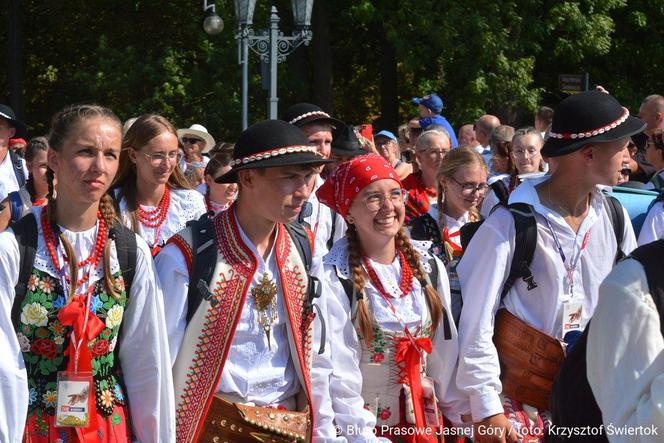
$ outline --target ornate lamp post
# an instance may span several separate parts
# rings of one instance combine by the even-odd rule
[[[238,28],[235,37],[238,42],[238,61],[242,66],[242,128],[245,129],[248,125],[248,63],[249,49],[256,53],[269,67],[269,76],[268,119],[276,119],[278,110],[277,83],[277,64],[284,61],[290,53],[302,44],[308,45],[312,37],[312,33],[309,29],[314,0],[292,0],[293,15],[296,29],[292,35],[286,37],[278,28],[279,19],[276,7],[272,6],[269,24],[269,29],[253,31],[253,14],[257,0],[235,0],[235,11]],[[206,1],[204,7],[214,9],[214,5],[208,6]]]

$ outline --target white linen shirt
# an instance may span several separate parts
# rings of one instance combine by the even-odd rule
[[[19,184],[14,171],[10,155],[8,150],[4,160],[0,164],[0,201],[4,200],[10,193],[19,190]],[[25,159],[21,159],[23,175],[27,181],[28,175]]]
[[[136,442],[175,442],[175,406],[162,299],[155,274],[149,249],[143,240],[137,237],[136,271],[123,317],[121,333],[118,339],[119,357],[129,402],[129,419]],[[27,416],[28,396],[27,381],[24,364],[10,318],[11,308],[14,301],[14,287],[18,279],[20,255],[14,233],[9,229],[0,234],[0,266],[5,272],[0,273],[0,327],[10,341],[10,350],[2,348],[2,368],[9,368],[8,376],[2,375],[3,388],[0,397],[2,406],[0,416],[0,441],[21,441]],[[86,231],[74,232],[61,228],[62,232],[70,242],[77,257],[87,257],[95,244],[97,231],[94,227]],[[38,223],[38,239],[34,267],[58,279],[60,274],[55,272]],[[103,267],[101,263],[81,290],[103,278]],[[111,249],[111,272],[119,271],[116,249]],[[38,221],[42,208],[32,208]],[[58,248],[60,262],[64,263],[60,247]],[[6,379],[9,383],[6,390],[4,384]]]
[[[659,314],[650,293],[645,272],[641,264],[632,258],[619,263],[599,287],[600,299],[589,327],[586,356],[588,380],[602,415],[602,419],[606,430],[610,425],[615,428],[634,429],[654,427],[659,433],[651,435],[645,432],[636,432],[634,436],[614,434],[608,438],[613,443],[661,442],[664,428],[664,340],[661,333]]]
[[[143,226],[140,222],[137,222],[139,235],[152,247],[156,245],[163,245],[172,236],[181,230],[185,228],[188,221],[195,220],[207,212],[204,196],[195,190],[179,189],[172,189],[170,205],[166,218],[159,232],[159,238],[155,239],[157,228]],[[124,224],[131,229],[131,221],[126,211],[126,200],[123,196],[119,204],[122,219]],[[156,207],[142,205],[146,211],[156,210]]]
[[[309,224],[310,228],[314,234],[315,241],[314,252],[314,261],[321,259],[328,251],[328,241],[332,238],[333,243],[344,236],[347,228],[345,221],[340,214],[335,214],[331,208],[321,203],[317,197],[316,192],[325,181],[320,175],[316,175],[314,188],[307,201],[312,205],[312,212],[310,216],[305,218],[304,221]]]
[[[238,397],[244,402],[253,402],[258,405],[283,404],[288,408],[294,406],[294,397],[301,389],[292,360],[286,324],[288,322],[273,245],[267,260],[263,259],[239,225],[237,225],[242,239],[257,259],[258,266],[251,283],[216,392]],[[156,257],[155,262],[162,286],[170,289],[164,292],[166,311],[166,319],[172,362],[176,359],[184,337],[186,325],[189,273],[183,254],[175,244],[168,244]],[[271,329],[271,350],[268,346],[266,334],[258,323],[254,302],[250,292],[251,288],[260,282],[264,272],[268,273],[278,288],[277,301],[278,317]],[[320,320],[314,319],[313,355],[311,377],[314,414],[318,411],[317,405],[324,401],[328,391],[327,384],[332,365],[329,361],[329,345],[323,355],[317,354],[320,344]],[[319,298],[316,303],[324,314],[327,310]]]
[[[324,410],[319,412],[328,426],[320,426],[319,432],[331,435],[332,418],[349,442],[376,441],[373,431],[376,423],[375,416],[364,408],[364,400],[361,395],[362,389],[362,374],[359,366],[362,348],[353,323],[350,302],[339,278],[350,279],[352,272],[348,266],[348,250],[347,239],[343,238],[334,244],[316,275],[321,281],[327,308],[327,332],[331,349],[331,357],[334,365],[329,388],[332,411]],[[458,390],[454,383],[458,351],[457,334],[451,315],[449,286],[444,265],[436,258],[439,270],[437,287],[452,330],[452,339],[444,340],[441,325],[433,340],[433,353],[429,356],[427,373],[434,379],[438,398],[444,414],[455,423],[461,423],[460,416],[469,411],[465,395]],[[426,307],[423,291],[418,281],[414,278],[411,296],[395,298],[393,302],[402,320],[410,327],[420,326]],[[365,288],[365,296],[370,298],[376,320],[387,330],[402,331],[401,323],[389,309],[385,301],[368,279]],[[371,262],[388,293],[398,291],[396,284],[401,278],[401,267],[398,260],[389,265],[381,265]],[[431,243],[411,241],[417,251],[427,259],[431,258],[426,251]],[[424,263],[425,272],[431,269],[428,263]]]
[[[526,180],[516,188],[510,196],[509,203],[523,202],[532,205],[537,222],[537,243],[530,268],[538,287],[529,292],[523,280],[517,280],[501,303],[500,296],[502,287],[509,273],[513,255],[515,232],[513,216],[504,208],[499,208],[491,214],[474,235],[456,270],[461,283],[464,305],[460,318],[459,337],[460,357],[457,384],[470,398],[472,417],[475,422],[504,411],[499,396],[501,389],[499,360],[492,340],[495,313],[502,304],[513,314],[548,335],[560,338],[563,303],[569,300],[566,273],[552,235],[544,219],[548,220],[555,231],[567,259],[578,253],[587,232],[588,236],[587,246],[579,260],[573,277],[575,296],[582,304],[582,328],[587,323],[597,303],[599,284],[612,268],[617,247],[611,220],[603,206],[603,196],[598,186],[592,191],[588,213],[576,234],[558,213],[540,203],[535,185],[548,180],[548,176],[537,179]],[[635,248],[636,242],[629,217],[623,208],[625,224],[621,249],[628,254]]]
[[[638,237],[638,244],[639,246],[664,238],[664,202],[656,202],[650,209],[645,219]]]

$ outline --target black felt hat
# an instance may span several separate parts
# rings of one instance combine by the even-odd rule
[[[15,114],[12,108],[4,104],[0,104],[0,117],[4,118],[9,121],[11,125],[15,128],[15,134],[12,138],[22,138],[27,139],[28,135],[26,126],[20,121],[17,119]]]
[[[541,151],[542,155],[546,157],[553,157],[565,155],[573,152],[590,143],[612,142],[641,132],[645,127],[645,123],[640,119],[630,115],[628,110],[624,107],[611,95],[597,91],[589,91],[570,96],[565,99],[556,107],[549,135]]]
[[[264,168],[303,164],[318,165],[330,162],[319,154],[315,146],[311,145],[300,129],[290,124],[280,120],[267,120],[255,124],[244,130],[236,142],[233,153],[232,170],[214,180],[218,183],[233,183],[237,181],[237,172],[244,169]]]
[[[353,126],[344,124],[343,126],[336,128],[333,132],[333,139],[331,145],[331,150],[333,154],[344,157],[353,157],[367,153],[367,151],[363,150],[356,134]]]
[[[345,124],[339,120],[332,117],[318,106],[310,103],[298,103],[287,109],[281,119],[298,127],[300,127],[312,123],[326,123],[330,124],[336,128],[343,126]]]

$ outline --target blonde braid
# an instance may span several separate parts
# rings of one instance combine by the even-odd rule
[[[443,315],[443,308],[440,296],[432,284],[428,284],[424,270],[421,264],[420,257],[413,247],[408,237],[403,228],[401,228],[395,239],[397,249],[403,252],[406,261],[411,268],[414,276],[421,284],[425,293],[425,297],[430,314],[432,323],[432,335],[435,333]]]
[[[357,301],[357,317],[359,325],[359,330],[367,345],[370,346],[373,341],[374,335],[373,327],[367,304],[363,293],[366,281],[365,276],[366,275],[362,265],[362,259],[359,240],[356,228],[353,224],[349,224],[346,235],[348,242],[349,264],[352,270],[352,277],[354,289],[357,293],[363,295]],[[353,301],[351,299],[351,307]]]

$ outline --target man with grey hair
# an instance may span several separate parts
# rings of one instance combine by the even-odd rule
[[[480,145],[476,149],[481,155],[485,151],[490,150],[490,137],[494,128],[498,127],[501,123],[499,119],[495,116],[486,114],[488,115],[482,115],[476,122],[474,126],[476,140]]]
[[[656,94],[651,94],[644,98],[640,106],[638,116],[646,123],[646,127],[643,132],[633,137],[634,142],[637,147],[637,151],[629,163],[629,167],[631,171],[630,180],[647,182],[656,171],[654,167],[646,160],[645,151],[645,147],[647,139],[656,130],[661,129],[664,122],[664,97]]]
[[[452,148],[449,134],[443,130],[427,130],[418,139],[415,146],[415,155],[420,168],[417,172],[411,174],[403,180],[403,187],[408,190],[408,197],[406,205],[406,222],[425,213],[429,210],[430,204],[436,202],[437,194],[436,174],[444,157]]]

